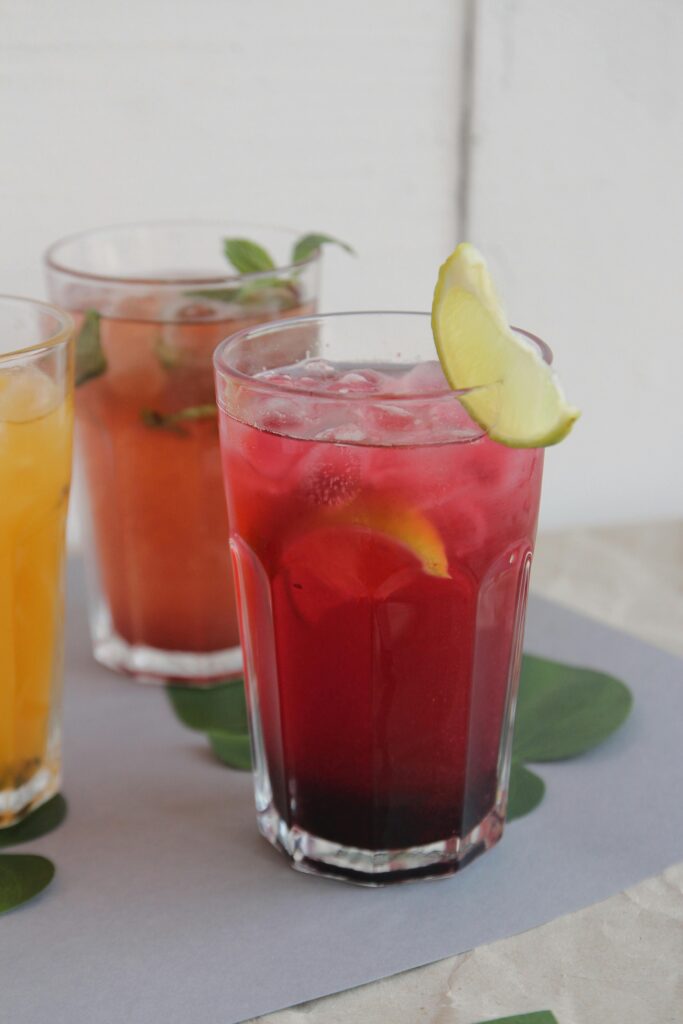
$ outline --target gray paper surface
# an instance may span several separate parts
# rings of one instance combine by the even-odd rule
[[[97,667],[90,657],[80,573],[71,580],[65,716],[66,791],[71,814],[59,831],[18,849],[44,853],[57,863],[57,879],[41,897],[0,919],[0,1020],[19,1024],[183,1024],[202,1020],[227,1024],[392,974],[522,931],[609,896],[683,858],[683,754],[683,663],[678,659],[550,603],[531,599],[526,647],[531,652],[612,672],[625,680],[635,693],[635,709],[624,728],[598,750],[573,762],[536,767],[549,787],[540,809],[509,826],[500,844],[453,878],[373,890],[297,874],[256,833],[250,776],[228,770],[212,759],[205,739],[178,724],[161,689],[134,684]]]

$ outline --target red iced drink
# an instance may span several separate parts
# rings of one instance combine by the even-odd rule
[[[413,331],[416,357],[429,323],[419,316],[361,316],[309,322],[312,358],[289,366],[273,365],[289,332],[285,327],[234,343],[217,355],[222,444],[257,766],[257,801],[262,831],[306,868],[381,880],[385,874],[448,872],[499,837],[504,819],[512,701],[517,682],[527,587],[541,484],[542,450],[506,448],[490,440],[468,417],[427,348],[421,363],[403,342]],[[366,359],[343,359],[350,347],[327,339],[332,327],[348,337],[361,328],[367,338]],[[384,343],[372,345],[373,323]]]

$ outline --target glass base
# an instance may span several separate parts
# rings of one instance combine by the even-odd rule
[[[265,810],[257,814],[259,830],[266,839],[286,856],[295,870],[371,887],[414,880],[450,876],[497,843],[503,833],[504,819],[496,807],[465,837],[454,837],[426,845],[394,850],[369,850],[341,845],[315,836],[295,826],[288,827],[271,803]]]
[[[8,828],[15,825],[59,792],[61,781],[59,766],[55,765],[43,765],[24,783],[14,789],[0,789],[0,829]]]
[[[186,685],[190,686],[213,685],[219,680],[225,680],[242,675],[243,669],[242,651],[240,647],[204,653],[163,650],[141,644],[130,644],[114,632],[96,630],[93,636],[93,651],[95,659],[104,666],[114,671],[127,674],[139,682],[160,684],[171,682],[175,685]]]

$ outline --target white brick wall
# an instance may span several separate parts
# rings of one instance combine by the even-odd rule
[[[327,308],[428,305],[436,264],[455,234],[460,4],[449,0],[289,0],[140,0],[123,6],[72,0],[55,5],[39,0],[4,0],[0,9],[0,215],[3,255],[0,290],[42,291],[39,257],[45,244],[56,236],[91,226],[142,219],[198,217],[280,224],[331,232],[351,241],[361,254],[357,263],[330,251],[324,299]]]

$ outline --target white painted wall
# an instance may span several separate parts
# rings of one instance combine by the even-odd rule
[[[78,0],[0,0],[0,216],[3,256],[0,290],[41,293],[40,252],[55,237],[92,226],[143,219],[197,217],[279,224],[337,234],[353,243],[360,255],[358,262],[329,251],[323,300],[327,309],[397,304],[424,307],[429,300],[436,263],[449,245],[455,229],[460,0],[287,0],[138,0],[124,5]]]
[[[683,514],[683,403],[681,399],[683,371],[683,2],[676,0],[477,0],[475,71],[469,201],[469,235],[489,256],[512,320],[540,334],[556,351],[556,363],[571,399],[584,410],[570,440],[547,453],[542,523],[548,526],[598,521],[633,520]]]
[[[682,514],[682,476],[673,452],[683,430],[679,389],[683,374],[680,322],[683,153],[683,3],[677,0],[294,0],[140,0],[124,6],[80,1],[0,0],[0,291],[43,294],[40,254],[46,244],[60,235],[100,224],[169,217],[211,217],[280,223],[339,234],[358,247],[358,262],[332,251],[326,257],[323,308],[428,307],[437,264],[463,233],[458,198],[467,166],[467,234],[487,253],[514,321],[535,330],[552,344],[569,394],[585,413],[570,441],[548,453],[543,522],[547,526]],[[470,146],[462,150],[464,24],[467,10],[475,11]]]
[[[164,218],[203,218],[277,224],[331,233],[351,242],[359,253],[358,261],[331,249],[326,253],[321,307],[326,310],[382,307],[425,308],[429,302],[434,270],[455,234],[461,7],[459,0],[346,0],[342,3],[305,0],[140,0],[124,5],[78,0],[0,0],[0,222],[2,226],[0,291],[44,295],[40,258],[47,243],[63,235],[98,225]],[[72,502],[70,541],[78,543],[77,502]]]

